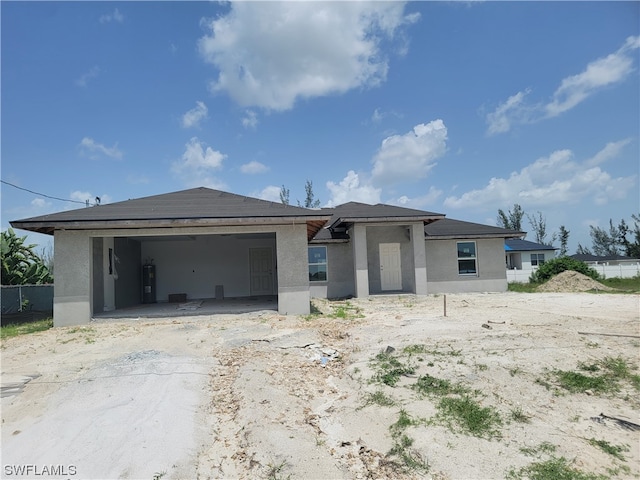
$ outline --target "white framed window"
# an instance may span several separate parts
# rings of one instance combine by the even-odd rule
[[[477,267],[476,244],[474,241],[468,241],[466,242],[457,242],[457,249],[458,271],[459,275],[477,275]]]
[[[309,279],[310,282],[318,282],[327,281],[327,246],[313,246],[308,248],[308,257]]]
[[[543,254],[531,254],[531,264],[532,266],[536,266],[541,265],[545,263],[545,255]]]

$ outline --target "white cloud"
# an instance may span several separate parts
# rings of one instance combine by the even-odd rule
[[[361,184],[360,179],[358,174],[351,170],[344,179],[337,184],[331,181],[327,182],[326,185],[330,192],[331,197],[326,206],[331,207],[352,201],[370,204],[376,204],[380,202],[381,189],[375,187],[369,184]]]
[[[442,120],[438,119],[425,124],[418,124],[409,132],[403,135],[394,135],[384,139],[381,146],[373,159],[372,181],[376,184],[391,184],[403,181],[409,181],[424,178],[432,167],[436,165],[435,160],[442,156],[446,151],[447,129]]]
[[[42,198],[34,198],[31,202],[31,206],[37,209],[41,210],[45,209],[49,209],[52,207],[52,203],[47,201]]]
[[[110,147],[106,147],[105,145],[95,142],[95,140],[89,137],[84,137],[78,146],[81,153],[94,160],[104,156],[115,159],[122,159],[123,153],[118,149],[118,145],[117,143]]]
[[[87,72],[83,74],[77,79],[75,80],[75,84],[80,87],[86,87],[89,81],[98,76],[100,72],[100,67],[94,66]]]
[[[407,208],[422,209],[427,206],[435,204],[438,199],[443,195],[443,191],[435,187],[431,186],[426,194],[416,197],[411,198],[404,195],[396,199],[392,199],[386,202],[386,203]]]
[[[198,127],[201,121],[207,118],[208,114],[208,109],[206,105],[201,101],[197,101],[195,107],[184,114],[182,118],[182,124],[183,128]]]
[[[270,169],[262,163],[256,161],[252,161],[248,163],[241,166],[241,172],[247,174],[258,174],[267,172]]]
[[[253,106],[280,111],[290,109],[298,99],[311,98],[346,92],[354,88],[375,86],[386,80],[388,62],[383,51],[384,42],[398,39],[401,26],[418,21],[418,15],[404,15],[404,2],[232,2],[228,14],[212,19],[203,19],[202,23],[209,32],[198,41],[199,50],[204,60],[217,68],[219,74],[210,87],[213,92],[225,92],[241,106]]]
[[[634,70],[634,58],[633,51],[640,48],[640,36],[627,38],[623,46],[613,53],[589,63],[583,72],[563,79],[549,102],[529,105],[524,103],[524,97],[530,91],[520,92],[510,97],[493,112],[486,115],[488,127],[487,134],[494,134],[508,132],[513,124],[530,123],[557,116],[575,107],[591,96],[605,88],[623,82]]]
[[[99,22],[104,24],[105,23],[115,22],[119,23],[123,23],[124,19],[124,17],[122,13],[117,9],[119,8],[115,8],[113,12],[101,15],[99,18]]]
[[[527,109],[523,107],[523,101],[525,96],[530,93],[530,89],[525,91],[520,92],[508,98],[503,104],[499,105],[495,111],[487,115],[488,130],[488,134],[492,135],[509,131],[513,122],[516,121],[521,121],[523,124],[523,117]]]
[[[246,110],[245,115],[245,116],[242,120],[242,125],[246,128],[250,128],[255,129],[258,123],[257,115],[255,111],[250,110]]]
[[[552,101],[545,106],[546,116],[554,117],[574,107],[602,88],[622,81],[628,77],[633,70],[634,57],[630,55],[630,51],[640,47],[640,37],[629,37],[623,46],[616,52],[588,64],[586,68],[582,73],[563,79],[559,88],[555,91]]]
[[[631,142],[631,139],[626,139],[616,142],[612,142],[608,143],[605,147],[584,163],[588,166],[595,166],[605,162],[618,156],[622,149]]]
[[[262,191],[253,193],[251,196],[264,200],[269,201],[280,203],[281,201],[280,197],[281,187],[273,186],[266,186]]]
[[[113,199],[107,194],[95,195],[90,192],[86,191],[81,191],[77,190],[71,192],[69,198],[76,201],[83,202],[89,202],[89,205],[96,205],[96,198],[100,197],[100,204],[110,203]]]
[[[544,207],[578,203],[591,200],[598,205],[606,204],[611,200],[625,198],[636,182],[636,175],[614,178],[610,174],[596,166],[589,168],[589,160],[580,163],[573,160],[573,153],[569,150],[559,150],[546,157],[538,159],[518,172],[514,172],[507,178],[492,178],[484,188],[470,191],[458,196],[451,196],[445,199],[443,206],[454,209],[473,209],[479,207],[496,209],[516,203],[526,207]]]
[[[193,137],[185,145],[185,151],[180,160],[175,161],[172,165],[172,171],[176,174],[189,186],[203,186],[218,189],[226,188],[224,182],[212,176],[212,173],[222,168],[223,161],[227,156],[209,147],[203,142],[199,141],[197,137]]]

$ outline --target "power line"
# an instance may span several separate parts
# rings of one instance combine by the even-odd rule
[[[86,202],[78,201],[77,200],[65,199],[44,194],[27,189],[2,180],[0,180],[1,183],[11,186],[20,190],[26,191],[40,196],[56,200],[69,202],[76,203],[84,205],[86,205]]]

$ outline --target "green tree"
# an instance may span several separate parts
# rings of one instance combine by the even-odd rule
[[[540,244],[547,245],[552,245],[557,238],[557,233],[552,234],[551,239],[547,242],[546,219],[539,210],[535,215],[531,216],[527,214],[527,217],[535,235],[535,241]]]
[[[590,226],[590,233],[594,255],[601,256],[613,256],[620,255],[621,251],[620,246],[620,231],[618,227],[614,226],[613,222],[610,218],[609,227],[609,231],[597,226]]]
[[[560,247],[559,256],[562,257],[567,255],[568,251],[568,240],[570,232],[566,229],[564,225],[561,225],[559,229],[559,233]]]
[[[304,207],[309,208],[318,208],[320,205],[320,200],[315,198],[313,190],[313,185],[311,181],[307,180],[305,184],[305,188],[306,196],[305,200]],[[297,205],[301,206],[299,201]]]
[[[19,285],[52,283],[53,279],[49,270],[40,256],[34,252],[35,244],[24,244],[28,236],[18,237],[11,227],[9,229],[1,233],[0,250],[2,258],[1,275],[1,281],[3,285]]]
[[[290,194],[289,189],[286,189],[284,185],[282,185],[280,192],[280,197],[281,203],[285,205],[289,205],[290,201],[289,202]]]
[[[501,209],[498,210],[497,225],[503,228],[518,231],[522,231],[522,220],[525,214],[523,210],[519,204],[514,204],[513,210],[509,210],[507,214]]]

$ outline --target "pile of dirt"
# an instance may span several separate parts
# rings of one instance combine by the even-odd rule
[[[540,292],[575,292],[598,291],[611,291],[615,290],[581,273],[570,270],[566,270],[556,275],[536,289]]]

